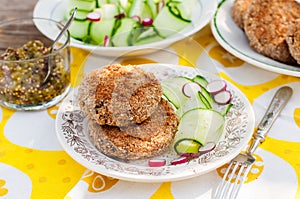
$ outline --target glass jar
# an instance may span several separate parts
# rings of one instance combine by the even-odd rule
[[[28,19],[20,19],[12,20],[0,23],[0,104],[8,108],[16,110],[42,110],[54,105],[64,98],[70,89],[70,51],[69,47],[70,41],[70,36],[68,30],[51,52],[50,47],[64,25],[51,19],[39,18],[30,18]]]

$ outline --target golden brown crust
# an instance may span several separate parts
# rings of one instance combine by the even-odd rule
[[[289,51],[286,41],[286,35],[288,27],[293,21],[300,17],[300,6],[296,1],[292,0],[253,0],[249,7],[244,20],[244,26],[245,32],[248,37],[251,47],[258,52],[262,54],[275,60],[290,64],[296,63]]]
[[[236,24],[243,30],[244,28],[244,18],[248,8],[252,1],[253,0],[235,0],[233,4],[233,6],[231,11],[232,17]]]
[[[291,54],[297,62],[299,65],[300,63],[300,19],[299,19],[294,22],[295,23],[290,24],[289,28],[288,28],[286,40],[289,47],[289,50]]]
[[[162,93],[162,88],[159,82],[152,73],[146,72],[137,66],[131,65],[124,66],[116,64],[103,67],[103,68],[94,70],[85,76],[78,90],[78,99],[80,107],[88,118],[96,121],[102,125],[125,126],[131,123],[140,123],[146,120],[153,113],[161,99]]]
[[[90,138],[93,143],[98,149],[99,151],[108,156],[124,159],[131,160],[152,157],[160,154],[169,146],[173,139],[177,130],[178,122],[177,116],[175,112],[168,102],[162,99],[160,103],[160,107],[165,110],[159,112],[166,112],[159,116],[155,116],[162,119],[159,121],[153,117],[152,119],[149,119],[147,126],[143,131],[147,131],[145,134],[152,135],[149,139],[145,140],[131,136],[126,132],[121,130],[117,127],[104,125],[100,125],[91,120],[89,122],[89,126]],[[147,128],[151,126],[153,128]]]

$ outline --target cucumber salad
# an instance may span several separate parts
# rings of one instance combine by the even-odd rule
[[[69,29],[71,37],[84,43],[103,46],[113,46],[115,47],[140,45],[157,41],[159,41],[179,32],[192,23],[192,15],[194,6],[198,3],[198,0],[69,0],[65,16],[66,21],[72,13],[74,8],[77,7],[77,13],[74,20]]]
[[[176,109],[179,120],[178,130],[175,136],[173,143],[174,150],[178,154],[179,158],[170,162],[171,165],[175,165],[185,163],[192,159],[197,158],[201,155],[212,151],[216,146],[216,144],[219,140],[224,128],[225,121],[225,117],[228,113],[233,105],[231,102],[232,98],[232,94],[227,88],[227,83],[223,80],[219,79],[208,82],[202,75],[196,75],[195,77],[190,78],[179,76],[168,79],[162,82],[163,92],[164,96]],[[153,167],[160,166],[166,162],[163,160],[150,160],[148,165]]]

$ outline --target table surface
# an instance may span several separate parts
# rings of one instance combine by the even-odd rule
[[[101,175],[88,170],[70,157],[63,149],[57,141],[54,125],[59,104],[44,111],[36,112],[16,112],[0,107],[0,198],[16,199],[20,198],[24,199],[29,198],[36,199],[47,198],[51,199],[108,198],[164,198],[168,199],[175,198],[211,198],[221,180],[224,167],[219,168],[208,173],[191,179],[174,182],[152,183],[145,183],[128,182]],[[203,50],[195,51],[185,46],[186,39],[167,48],[175,54],[175,58],[165,57],[161,54],[157,53],[145,56],[120,59],[120,63],[129,63],[136,64],[148,62],[160,62],[197,67],[217,73],[225,79],[231,82],[241,90],[249,100],[254,110],[257,125],[271,98],[278,88],[285,85],[293,88],[294,93],[291,99],[270,131],[266,140],[255,153],[257,160],[240,192],[239,198],[277,199],[286,198],[292,199],[300,198],[300,78],[283,75],[264,70],[248,64],[226,52],[215,40],[208,25],[192,37],[209,53],[203,58]],[[94,56],[83,50],[72,48],[71,52],[73,57],[71,68],[72,75],[82,74],[90,70],[98,63],[105,65],[111,63],[111,58]],[[20,17],[30,17],[37,0],[27,0],[23,2],[16,0],[1,0],[0,15],[0,21]],[[215,68],[204,68],[208,57],[215,62]],[[77,86],[74,82],[73,87]]]

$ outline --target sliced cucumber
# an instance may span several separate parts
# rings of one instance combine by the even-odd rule
[[[77,7],[78,10],[91,11],[93,11],[96,7],[96,1],[94,0],[70,0],[68,6],[68,7],[70,10],[76,7]]]
[[[174,1],[169,1],[171,2],[167,3],[167,6],[169,6],[171,12],[175,15],[183,20],[190,22],[191,20],[192,15],[192,11],[197,3],[197,1],[195,0],[178,0]]]
[[[191,81],[190,79],[180,76],[172,78],[166,80],[162,82],[163,93],[164,95],[177,109],[181,107],[189,98],[184,95],[182,91],[182,89],[183,85]]]
[[[224,106],[226,107],[222,108],[224,109],[220,111],[221,114],[225,116],[227,115],[230,110],[233,106],[233,104],[231,103]]]
[[[204,77],[200,75],[197,75],[191,80],[199,84],[200,86],[205,87],[207,86],[208,82],[205,77]]]
[[[157,14],[158,14],[157,11],[157,4],[153,1],[155,0],[146,0],[147,5],[148,5],[151,12],[152,19],[156,18]]]
[[[117,5],[113,4],[105,4],[103,5],[99,8],[98,8],[94,10],[101,13],[101,18],[104,19],[111,19],[115,18],[115,16],[119,14],[119,11]]]
[[[142,32],[137,38],[134,42],[133,44],[135,45],[139,45],[147,43],[149,43],[161,40],[163,39],[157,32],[153,27],[149,27],[148,30]]]
[[[193,139],[204,145],[208,142],[212,141],[216,143],[218,142],[222,132],[225,120],[224,116],[215,110],[209,109],[196,108],[191,110],[187,112],[181,117],[177,132],[175,138],[175,144],[178,140],[185,139]]]
[[[177,154],[186,153],[199,153],[199,148],[203,145],[197,141],[196,140],[187,138],[188,139],[183,139],[179,140],[175,143],[174,148]]]
[[[74,20],[70,26],[69,29],[70,35],[74,38],[81,40],[81,41],[85,39],[89,34],[89,28],[91,21],[87,20],[83,21],[79,20]]]
[[[90,35],[94,42],[98,45],[103,45],[104,39],[104,38],[106,35],[110,37],[112,33],[114,27],[115,21],[117,19],[112,18],[114,19],[103,19],[98,22],[93,22],[90,27]]]
[[[116,31],[112,38],[112,42],[114,46],[126,46],[130,45],[131,41],[133,34],[132,36],[135,26],[136,28],[137,22],[138,21],[128,18],[124,18],[121,20],[121,24],[120,26]]]
[[[197,108],[208,108],[207,105],[207,101],[204,101],[207,99],[203,99],[200,92],[198,92],[198,95],[196,95],[190,98],[177,110],[177,114],[180,119],[184,113],[190,110]]]
[[[166,37],[167,37],[176,33],[180,31],[184,28],[190,23],[179,18],[172,14],[167,6],[165,6],[158,14],[153,23],[153,25],[158,31],[161,36]]]
[[[96,0],[96,7],[98,8],[105,4],[107,4],[109,0]]]
[[[206,88],[200,85],[201,87],[201,92],[202,96],[206,99],[202,99],[207,101],[206,106],[208,108],[212,108],[214,103],[213,97],[211,95],[206,89]]]
[[[133,0],[131,6],[130,10],[129,11],[129,15],[130,17],[134,16],[138,16],[142,19],[146,18],[150,18],[152,17],[152,13],[151,10],[146,2],[142,0]]]
[[[80,10],[78,8],[74,19],[78,21],[85,21],[86,19],[86,15],[91,11]],[[74,10],[73,8],[69,11],[70,12],[66,14],[65,19],[66,20],[68,20],[72,14]]]

